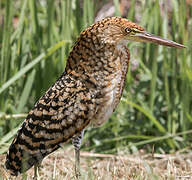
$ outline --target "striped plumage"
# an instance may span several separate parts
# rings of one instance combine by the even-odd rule
[[[81,33],[71,52],[67,61],[67,65],[65,71],[52,87],[42,96],[29,113],[13,141],[7,154],[6,167],[10,171],[12,175],[16,175],[27,170],[31,167],[39,162],[47,155],[59,148],[61,143],[65,143],[73,137],[80,135],[84,128],[89,125],[98,126],[104,123],[111,115],[120,101],[125,82],[130,56],[126,45],[129,40],[138,40],[133,38],[133,34],[145,33],[144,29],[137,25],[125,19],[117,17],[113,17],[104,19],[94,24]],[[167,43],[161,41],[160,44],[177,47],[183,46],[168,40]],[[158,43],[157,38],[153,42]],[[147,41],[145,39],[141,41]]]

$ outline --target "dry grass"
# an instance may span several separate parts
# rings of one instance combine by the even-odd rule
[[[85,152],[81,152],[81,179],[90,180],[90,179],[99,180],[117,180],[121,179],[136,180],[142,180],[146,179],[155,180],[187,180],[192,179],[192,153],[177,153],[173,155],[167,154],[168,155],[156,154],[152,155],[150,154],[140,155],[142,154],[134,155],[121,155],[99,154]],[[58,180],[65,179],[74,179],[74,156],[72,147],[71,146],[65,149],[61,149],[44,159],[42,166],[39,172],[39,179],[43,180],[52,179]],[[7,173],[3,171],[2,166],[5,160],[5,155],[1,155],[0,158],[1,172],[1,176],[8,177],[11,179],[16,179],[20,180],[22,178],[20,175],[16,178],[10,178]],[[28,180],[32,179],[34,169],[32,167],[23,177],[23,178]]]

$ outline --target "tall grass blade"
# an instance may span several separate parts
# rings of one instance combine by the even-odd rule
[[[51,55],[65,43],[64,39],[63,41],[61,41],[54,46],[48,49],[46,53],[43,53],[36,58],[30,63],[23,68],[16,74],[4,84],[0,87],[0,94],[5,90],[17,80],[27,72],[31,69],[38,63],[44,59],[45,59]]]

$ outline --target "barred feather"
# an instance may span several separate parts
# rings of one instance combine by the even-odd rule
[[[104,123],[111,115],[120,101],[125,82],[129,61],[129,52],[123,40],[125,36],[125,27],[133,27],[142,31],[144,29],[137,25],[123,18],[114,17],[112,18],[107,18],[91,26],[81,33],[68,58],[65,72],[61,76],[56,82],[35,105],[26,118],[22,126],[19,130],[11,145],[7,154],[7,158],[5,164],[7,169],[10,170],[12,175],[24,172],[34,165],[41,161],[46,156],[60,147],[60,143],[65,143],[73,137],[77,136],[82,130],[90,124],[94,126],[98,126]]]

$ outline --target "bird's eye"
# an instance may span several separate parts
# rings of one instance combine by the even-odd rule
[[[125,32],[128,33],[129,33],[133,31],[131,29],[127,27],[126,29],[125,27]]]

